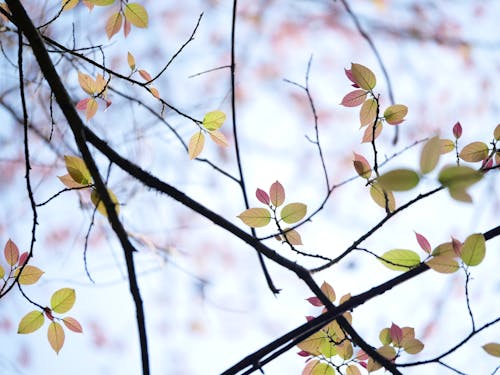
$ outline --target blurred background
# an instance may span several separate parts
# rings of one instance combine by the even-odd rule
[[[314,120],[305,92],[285,79],[303,85],[310,58],[309,87],[317,111],[319,136],[330,181],[337,185],[357,175],[352,165],[353,151],[373,160],[371,145],[361,143],[364,129],[359,129],[359,109],[341,107],[340,100],[352,89],[343,71],[356,61],[375,72],[383,108],[390,104],[388,86],[373,52],[340,1],[260,0],[239,2],[236,35],[236,84],[238,132],[244,173],[252,207],[262,207],[253,194],[258,187],[266,191],[278,179],[285,188],[288,202],[304,202],[312,213],[325,198],[325,181],[316,146],[308,140],[315,137]],[[152,374],[216,374],[305,321],[305,316],[321,312],[304,300],[312,294],[296,276],[271,262],[266,262],[280,294],[275,297],[268,288],[253,249],[171,199],[145,188],[93,150],[103,175],[109,171],[109,185],[122,204],[120,216],[140,252],[135,256],[146,314]],[[420,140],[436,135],[453,140],[452,127],[459,120],[463,126],[462,146],[475,140],[489,143],[500,116],[500,37],[498,26],[500,4],[496,1],[357,0],[350,3],[361,24],[378,49],[391,80],[395,101],[410,108],[394,145],[395,128],[387,125],[378,140],[380,162]],[[92,221],[93,206],[86,191],[64,193],[38,209],[37,239],[31,263],[46,271],[39,283],[23,288],[30,298],[47,306],[52,293],[63,286],[77,289],[76,305],[68,314],[82,322],[84,334],[67,333],[64,347],[57,356],[46,341],[46,326],[30,335],[16,335],[19,319],[35,308],[15,290],[0,301],[0,374],[139,374],[141,369],[134,305],[129,291],[122,251],[105,219],[97,213],[88,238],[87,266],[95,284],[86,275],[83,259],[85,238]],[[148,29],[133,28],[126,39],[122,31],[108,40],[104,30],[106,21],[120,6],[96,7],[90,12],[82,3],[61,15],[44,33],[69,48],[101,47],[79,51],[118,72],[128,76],[127,51],[135,56],[136,66],[155,76],[191,35],[199,17],[203,13],[196,35],[154,84],[163,99],[193,117],[201,120],[206,112],[219,109],[229,117],[222,129],[231,146],[223,149],[208,141],[201,155],[234,177],[238,175],[231,130],[230,49],[232,2],[189,0],[181,2],[140,0],[149,13]],[[198,127],[162,105],[144,89],[113,77],[109,97],[113,104],[104,112],[104,104],[87,124],[121,154],[247,230],[236,217],[246,208],[238,184],[203,161],[191,161],[172,128],[187,142]],[[470,333],[471,325],[466,303],[464,272],[448,275],[428,272],[368,302],[353,312],[353,325],[371,345],[379,345],[378,332],[392,323],[414,327],[416,335],[426,345],[418,356],[403,356],[401,362],[430,359],[448,350]],[[498,224],[499,205],[498,174],[491,174],[471,190],[474,205],[453,201],[445,190],[398,214],[362,245],[379,255],[395,247],[420,251],[413,231],[424,234],[434,247],[455,237],[463,241],[470,233],[487,231]],[[26,190],[17,62],[17,34],[5,20],[0,35],[0,247],[10,238],[24,251],[30,247],[32,216]],[[36,202],[43,202],[64,188],[57,177],[66,174],[63,155],[78,155],[69,128],[55,103],[51,111],[49,91],[28,48],[24,64],[30,124],[31,175]],[[364,180],[357,178],[335,190],[322,211],[300,229],[305,252],[335,257],[384,217],[384,211],[371,200]],[[397,275],[366,253],[355,252],[333,267],[314,276],[331,284],[339,296],[360,293]],[[486,261],[471,270],[470,299],[477,326],[497,318],[500,283],[497,268],[500,260],[498,238],[488,242]],[[500,327],[493,325],[442,361],[467,374],[491,374],[499,361],[485,353],[480,346],[500,338]],[[75,103],[87,96],[78,84],[77,70],[95,77],[100,70],[74,57],[50,54]],[[305,365],[296,348],[264,367],[266,374],[299,374]],[[24,1],[31,17],[40,25],[55,16],[60,8],[60,1]],[[417,168],[422,144],[418,144],[388,162],[384,170],[400,167]],[[435,173],[426,176],[415,190],[395,195],[398,206],[438,185]],[[265,243],[287,257],[311,269],[324,263],[292,252],[272,238]],[[442,366],[431,364],[423,368],[406,368],[404,374],[454,374]],[[441,157],[440,166],[455,162],[454,152]],[[271,235],[276,230],[270,226],[258,231],[259,236]]]

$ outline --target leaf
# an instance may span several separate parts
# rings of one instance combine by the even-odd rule
[[[247,225],[253,228],[266,226],[270,222],[271,218],[271,214],[269,210],[265,208],[251,208],[244,211],[239,215],[237,217],[241,220]]]
[[[64,344],[65,338],[64,330],[60,324],[56,322],[52,322],[49,326],[48,329],[48,333],[47,337],[50,344],[54,351],[58,354]]]
[[[361,155],[354,152],[354,159],[353,161],[354,167],[359,176],[363,178],[368,179],[370,178],[372,174],[372,170],[370,165],[366,158],[365,158]]]
[[[348,365],[346,369],[346,375],[361,375],[361,372],[357,366],[353,365]]]
[[[229,145],[227,140],[223,133],[221,131],[217,130],[213,131],[210,131],[209,134],[213,142],[222,147],[226,147]]]
[[[81,184],[74,181],[72,177],[68,174],[62,176],[58,176],[59,180],[68,188],[72,189],[74,188],[78,188],[88,186],[88,185]]]
[[[45,319],[43,312],[34,310],[24,316],[19,323],[17,334],[28,334],[33,332],[39,329],[43,324]]]
[[[127,62],[129,66],[132,71],[135,70],[136,65],[134,56],[129,52],[127,52]]]
[[[483,349],[489,354],[496,357],[500,357],[500,343],[495,343],[491,342],[493,343],[489,343],[482,346]]]
[[[282,205],[285,199],[285,192],[284,188],[278,180],[271,185],[269,192],[271,203],[276,207],[278,207]]]
[[[72,9],[78,4],[79,0],[63,0],[61,1],[62,3],[63,11],[66,11]]]
[[[81,111],[86,110],[88,102],[91,98],[88,97],[81,100],[76,104],[76,108]]]
[[[453,248],[452,242],[447,242],[439,245],[433,250],[431,255],[436,257],[439,256],[446,256],[452,258],[458,257],[457,256]]]
[[[18,279],[19,283],[23,285],[31,285],[36,283],[44,273],[44,271],[43,271],[37,267],[36,266],[26,265],[23,269]],[[16,278],[19,273],[20,268],[18,268],[15,273]]]
[[[464,189],[480,181],[482,177],[482,173],[471,168],[466,166],[447,166],[442,169],[439,174],[438,179],[440,183],[444,186],[451,188]]]
[[[402,345],[400,345],[403,339],[403,332],[401,328],[397,325],[393,323],[391,324],[390,331],[391,341],[393,342],[396,347],[400,347]]]
[[[459,201],[467,203],[471,203],[472,202],[472,198],[464,188],[458,188],[450,187],[448,190],[450,194],[451,197],[456,200]]]
[[[386,190],[384,196],[384,191],[382,187],[377,183],[373,183],[370,187],[370,194],[375,203],[381,207],[385,209],[386,207],[386,199],[387,201],[387,206],[390,212],[393,212],[396,208],[395,200],[393,192]]]
[[[361,127],[368,125],[373,124],[377,115],[377,101],[371,98],[365,101],[362,106],[360,110],[360,121]]]
[[[28,258],[28,252],[24,251],[26,252],[21,253],[18,263],[19,263],[19,267],[21,267],[27,262]]]
[[[131,24],[126,18],[124,22],[123,33],[125,38],[127,37],[131,30]]]
[[[461,137],[462,133],[462,127],[460,123],[461,122],[457,122],[453,127],[452,131],[455,138],[458,139]]]
[[[108,19],[105,26],[106,35],[107,35],[109,39],[120,31],[123,21],[123,17],[121,13],[117,12],[118,13],[113,13]]]
[[[386,345],[383,346],[377,349],[377,352],[381,354],[384,357],[392,361],[396,356],[396,352],[395,350],[392,346]],[[376,371],[382,367],[379,363],[375,361],[370,357],[368,360],[367,366],[367,370],[370,372]]]
[[[135,3],[129,3],[125,5],[124,12],[125,18],[133,25],[140,28],[146,28],[148,25],[148,16],[147,12],[143,6],[139,4]]]
[[[51,300],[51,307],[53,311],[60,314],[65,313],[70,310],[73,306],[75,302],[76,298],[75,290],[70,288],[62,288],[53,293]]]
[[[411,339],[403,340],[402,345],[403,349],[409,354],[416,354],[422,351],[424,347],[424,345],[420,340],[413,338],[409,338]]]
[[[65,326],[70,330],[77,333],[81,333],[84,331],[83,330],[79,322],[75,319],[71,317],[64,317],[62,320]]]
[[[351,358],[353,354],[353,348],[351,342],[347,340],[345,340],[340,344],[336,345],[336,349],[337,353],[342,359],[347,360],[351,359]]]
[[[281,211],[280,216],[283,221],[288,224],[292,224],[297,222],[304,218],[307,212],[307,206],[302,203],[291,203],[284,206]]]
[[[483,234],[477,233],[478,234],[473,234],[467,237],[464,242],[462,247],[460,256],[462,260],[466,265],[471,266],[476,266],[480,264],[483,260],[485,256],[486,248],[485,239]]]
[[[336,298],[336,294],[332,286],[326,282],[323,282],[322,286],[321,284],[321,289],[323,292],[331,302],[334,302]]]
[[[463,160],[467,162],[476,162],[484,160],[488,157],[488,146],[483,142],[472,142],[464,147],[460,153],[459,152],[459,157]]]
[[[355,107],[360,105],[365,101],[367,93],[366,91],[357,89],[359,90],[356,90],[352,91],[345,95],[340,104],[346,107]]]
[[[106,6],[111,5],[113,4],[115,0],[86,0],[89,2],[94,5],[99,6]]]
[[[199,156],[203,149],[204,148],[205,138],[204,134],[200,131],[194,134],[190,139],[188,146],[188,151],[189,157],[191,160]]]
[[[268,194],[263,190],[259,188],[257,188],[256,193],[255,193],[258,200],[262,203],[268,205],[270,204],[270,198]]]
[[[381,132],[383,128],[383,125],[381,121],[377,121],[375,128],[375,134],[373,130],[373,126],[366,127],[362,138],[362,143],[372,142],[372,140],[377,139]]]
[[[426,252],[430,254],[431,250],[431,246],[429,242],[426,238],[426,237],[416,232],[415,231],[415,235],[418,243],[421,248]]]
[[[148,82],[152,80],[152,78],[150,74],[146,70],[140,69],[139,68],[138,72],[143,79]]]
[[[4,249],[4,254],[6,261],[10,266],[14,266],[18,262],[19,258],[19,250],[16,244],[10,239],[6,242]]]
[[[87,121],[91,119],[96,113],[98,109],[98,105],[97,101],[93,98],[90,98],[87,104],[86,111],[86,119]]]
[[[380,260],[384,266],[392,270],[401,271],[407,271],[412,268],[420,264],[420,259],[419,255],[415,252],[411,250],[399,249],[394,249],[386,252],[382,255]]]
[[[3,267],[0,265],[0,279],[3,279],[5,275],[5,271]]]
[[[495,127],[494,132],[494,136],[495,140],[500,140],[500,124],[499,124]]]
[[[415,171],[408,169],[397,169],[385,173],[378,178],[377,177],[377,181],[383,189],[393,191],[404,191],[409,190],[413,188],[418,184],[420,179],[418,175]]]
[[[148,89],[149,91],[155,98],[160,99],[160,95],[158,90],[154,87],[150,86]]]
[[[95,93],[95,87],[94,89],[95,84],[94,80],[88,75],[84,73],[78,72],[78,79],[80,86],[87,94],[92,95]]]
[[[436,166],[439,160],[441,144],[438,136],[434,136],[425,143],[422,150],[420,160],[420,168],[422,173],[426,174],[432,171]]]
[[[66,165],[66,169],[73,180],[78,183],[84,185],[88,185],[92,183],[92,178],[86,164],[81,158],[74,156],[64,155],[64,161]]]
[[[335,375],[336,373],[335,369],[330,365],[327,363],[321,362],[318,360],[312,360],[308,362],[306,366],[303,370],[301,375]]]
[[[322,330],[316,332],[298,344],[297,345],[300,349],[305,351],[313,355],[320,355],[319,348],[325,340],[329,343],[328,338]]]
[[[310,297],[306,299],[310,304],[316,307],[323,306],[323,304],[319,298],[317,297]]]
[[[455,148],[455,144],[452,140],[446,139],[440,139],[440,154],[442,155],[450,152],[454,150]]]
[[[435,271],[441,273],[453,273],[457,271],[460,267],[457,261],[455,261],[452,257],[446,256],[437,256],[432,258],[425,262],[427,265]]]
[[[300,234],[295,230],[291,229],[285,229],[284,232],[284,236],[288,243],[295,246],[301,245],[303,244],[301,238]]]
[[[384,117],[387,122],[388,123],[392,125],[397,125],[403,122],[404,118],[407,114],[408,110],[407,106],[399,104],[395,104],[388,107],[384,112]]]
[[[104,204],[100,198],[98,193],[96,189],[93,189],[91,193],[91,200],[95,207],[96,206],[98,211],[104,216],[107,217],[107,211]],[[115,194],[109,189],[107,189],[108,194],[114,206],[117,215],[118,215],[120,211],[120,207],[119,202]]]
[[[379,335],[379,339],[382,344],[383,345],[387,345],[391,344],[392,341],[391,332],[390,328],[384,328],[380,331]]]
[[[219,129],[222,126],[226,119],[226,115],[224,112],[217,110],[209,112],[204,116],[203,121],[203,125],[207,130],[212,131]]]
[[[352,63],[351,66],[351,74],[353,78],[355,83],[359,85],[362,89],[371,90],[375,87],[376,83],[376,78],[373,72],[368,68],[360,64]]]

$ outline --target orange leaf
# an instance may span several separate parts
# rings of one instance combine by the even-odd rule
[[[18,262],[19,258],[19,251],[17,246],[13,241],[9,239],[6,244],[4,250],[4,255],[7,262],[10,266],[13,266]]]
[[[199,156],[202,151],[204,147],[205,138],[204,134],[200,131],[194,134],[191,138],[188,145],[188,153],[191,160]]]
[[[118,33],[122,26],[123,21],[123,17],[121,13],[117,12],[117,13],[112,14],[108,19],[105,26],[105,30],[109,40],[112,36]]]
[[[77,333],[81,333],[84,331],[83,330],[79,322],[75,319],[71,317],[64,317],[62,320],[65,326],[72,331]]]
[[[53,322],[49,325],[48,330],[48,340],[51,346],[56,353],[59,353],[64,344],[65,338],[64,330],[60,324],[56,322]]]
[[[98,104],[96,100],[94,98],[90,98],[87,104],[86,111],[86,119],[87,121],[91,119],[96,113],[98,108]]]

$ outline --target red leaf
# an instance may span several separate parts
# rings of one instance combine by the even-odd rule
[[[270,203],[270,198],[268,194],[264,191],[261,189],[257,188],[256,192],[256,196],[259,201],[267,205],[271,204]]]
[[[453,127],[453,134],[457,140],[458,139],[461,137],[462,133],[462,128],[460,122],[457,122]]]
[[[314,306],[323,306],[323,304],[318,297],[312,297],[305,299]]]
[[[452,244],[453,250],[457,257],[459,257],[461,256],[461,252],[463,244],[462,242],[452,237]]]
[[[26,262],[28,258],[28,252],[23,252],[20,256],[18,262],[19,262],[19,266],[22,267]]]
[[[390,328],[391,337],[393,342],[398,345],[402,342],[403,336],[403,332],[401,328],[397,325],[393,323],[392,324]]]
[[[300,356],[305,357],[309,357],[311,354],[305,351],[301,351],[297,353]]]
[[[54,320],[54,318],[52,314],[52,310],[48,307],[45,307],[44,310],[44,312],[47,318],[52,321]]]
[[[306,319],[308,322],[314,319],[316,317],[312,316],[306,316]]]
[[[422,235],[416,232],[415,233],[417,241],[420,246],[425,252],[430,253],[431,251],[431,246],[427,239]]]
[[[86,110],[88,101],[90,100],[89,96],[88,98],[83,99],[78,102],[76,106],[77,109],[82,111]]]
[[[352,74],[352,71],[349,69],[344,69],[346,75],[348,79],[352,82],[353,82],[352,87],[359,88],[359,85],[356,83]]]
[[[360,89],[352,91],[345,95],[340,104],[346,107],[355,107],[360,105],[365,101],[366,97],[367,94],[365,90],[360,90]]]

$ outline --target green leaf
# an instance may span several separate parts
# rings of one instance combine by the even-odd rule
[[[399,104],[395,104],[388,107],[384,112],[384,117],[389,124],[393,125],[397,125],[403,122],[404,119],[408,112],[408,110],[407,106]]]
[[[377,183],[373,183],[370,187],[370,194],[375,203],[381,207],[385,209],[386,207],[386,202],[388,208],[391,213],[396,209],[396,205],[394,196],[393,192],[386,190],[384,196],[384,189]]]
[[[88,0],[88,2],[94,5],[99,6],[106,6],[111,5],[116,1],[114,0]]]
[[[376,83],[376,78],[373,72],[368,68],[360,64],[352,63],[351,66],[351,73],[354,80],[362,89],[367,90],[371,90],[375,87]]]
[[[420,168],[422,173],[426,174],[432,171],[436,166],[439,160],[440,154],[440,150],[441,146],[439,137],[435,136],[428,140],[425,144],[422,150],[420,160]]]
[[[13,241],[9,239],[6,243],[6,244],[4,248],[4,254],[6,261],[8,265],[13,266],[18,263],[19,257],[19,251],[17,246]]]
[[[34,310],[36,311],[32,311],[24,316],[19,323],[17,334],[26,334],[31,333],[39,329],[43,325],[44,321],[44,316],[43,312],[38,311]]]
[[[399,249],[394,249],[386,252],[382,255],[380,261],[388,268],[393,270],[402,271],[406,271],[420,264],[420,259],[419,255],[415,252],[411,250]]]
[[[64,157],[67,171],[73,180],[79,184],[84,185],[88,185],[92,183],[92,178],[90,173],[86,166],[85,162],[80,158],[73,156],[64,155]]]
[[[124,12],[125,18],[133,25],[140,28],[146,28],[148,25],[148,13],[142,5],[135,3],[129,3],[125,5]]]
[[[91,200],[94,205],[101,214],[106,217],[108,216],[106,208],[99,195],[96,189],[93,189],[91,193]],[[110,197],[111,201],[114,205],[115,210],[117,215],[118,215],[120,211],[120,207],[119,202],[115,194],[109,189],[107,189],[109,197]]]
[[[485,239],[483,234],[477,233],[478,234],[473,234],[467,237],[465,241],[461,250],[461,258],[464,263],[469,266],[476,266],[480,264],[483,260],[485,256],[486,248]]]
[[[483,175],[482,173],[471,168],[466,166],[447,166],[442,169],[439,174],[438,179],[441,184],[446,187],[458,189],[464,189],[476,183],[482,179]]]
[[[489,354],[496,357],[500,357],[500,343],[495,343],[491,342],[493,343],[489,343],[482,346],[483,349]]]
[[[418,175],[415,171],[408,169],[395,169],[397,170],[390,171],[380,176],[377,180],[378,183],[383,189],[393,191],[404,191],[409,190],[413,188],[418,184],[420,179]]]
[[[456,261],[450,256],[443,255],[441,256],[437,256],[429,259],[426,263],[429,267],[437,272],[442,273],[453,273],[457,271],[460,267],[457,261]]]
[[[247,225],[253,228],[266,226],[270,222],[271,218],[271,214],[269,210],[265,208],[251,208],[244,211],[239,215],[237,217],[241,220]]]
[[[217,111],[212,111],[207,113],[204,117],[203,121],[203,125],[206,129],[210,131],[214,131],[218,129],[222,126],[226,119],[226,115],[223,111],[215,110]]]
[[[336,373],[335,369],[330,365],[328,363],[320,362],[321,361],[315,359],[308,362],[306,366],[302,371],[302,375],[335,375]]]
[[[377,113],[377,103],[374,99],[370,98],[365,101],[362,106],[360,110],[360,116],[359,114],[361,127],[368,125],[372,125],[374,123]]]
[[[383,346],[384,345],[389,345],[392,341],[391,333],[389,328],[385,328],[381,330],[379,334],[379,339]]]
[[[26,265],[23,269],[21,274],[18,279],[19,283],[23,285],[31,285],[37,282],[44,273],[42,270],[37,267],[29,265]],[[18,268],[15,273],[16,277],[19,273],[20,268]]]
[[[65,338],[64,330],[60,324],[56,322],[53,322],[49,325],[48,330],[47,336],[50,344],[54,351],[58,354],[64,344]]]
[[[76,298],[75,290],[70,288],[62,288],[53,293],[51,300],[51,309],[55,312],[60,314],[65,313],[70,310],[73,306],[75,302]]]
[[[296,223],[302,219],[306,215],[307,211],[307,206],[302,203],[291,203],[284,206],[281,211],[280,216],[283,221],[288,224]]]
[[[188,146],[188,151],[189,157],[191,160],[199,156],[202,151],[204,147],[205,139],[203,132],[199,131],[194,134],[190,139]]]
[[[424,344],[419,340],[414,338],[410,338],[412,339],[403,340],[402,345],[403,349],[409,354],[416,354],[422,351],[424,347]]]
[[[483,142],[472,142],[464,147],[460,153],[459,156],[461,159],[467,162],[476,162],[481,161],[487,158],[489,150],[487,145]]]
[[[3,267],[0,265],[0,279],[3,279],[5,275],[5,271]]]

